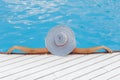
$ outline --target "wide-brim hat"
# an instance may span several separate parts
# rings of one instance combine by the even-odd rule
[[[64,56],[72,52],[76,46],[76,42],[73,31],[68,27],[64,26],[56,26],[58,27],[54,27],[49,31],[45,40],[45,44],[47,49],[48,49],[48,51],[55,55],[62,56]]]

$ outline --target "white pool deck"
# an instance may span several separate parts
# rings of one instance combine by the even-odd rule
[[[69,55],[65,57],[60,57],[52,55],[14,55],[16,54],[8,55],[0,54],[0,80],[120,80],[120,52],[116,52],[112,54],[99,54],[81,55]]]

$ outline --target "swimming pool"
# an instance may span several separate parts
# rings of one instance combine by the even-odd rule
[[[30,47],[32,48],[45,47],[45,41],[44,41],[48,31],[53,27],[57,26],[58,25],[65,25],[70,27],[74,32],[76,37],[77,43],[77,47],[87,48],[88,47],[104,45],[109,47],[113,49],[114,50],[120,50],[120,4],[119,0],[110,0],[106,1],[102,0],[88,0],[90,1],[83,0],[85,1],[79,0],[29,0],[1,0],[0,3],[0,35],[0,51],[5,52],[9,48],[15,45]]]

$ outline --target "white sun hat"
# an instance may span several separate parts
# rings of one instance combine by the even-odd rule
[[[47,47],[48,51],[55,55],[60,56],[64,56],[72,52],[76,46],[76,42],[73,31],[68,27],[64,26],[59,26],[52,28],[48,33],[46,38],[45,41],[46,49]]]

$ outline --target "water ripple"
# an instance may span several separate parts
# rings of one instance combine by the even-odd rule
[[[47,33],[51,28],[57,25],[66,25],[73,29],[75,33],[76,38],[78,47],[89,47],[94,46],[105,45],[113,49],[120,49],[120,31],[120,14],[119,16],[120,10],[120,1],[118,0],[111,0],[107,1],[101,0],[88,0],[90,1],[82,0],[34,0],[1,0],[0,3],[0,30],[0,34],[2,34],[0,38],[1,44],[0,42],[1,47],[0,47],[2,51],[6,50],[6,48],[8,48],[14,45],[20,45],[32,47],[45,47],[44,41]]]

